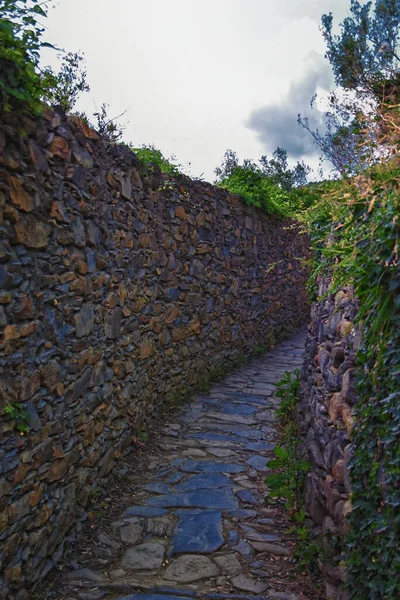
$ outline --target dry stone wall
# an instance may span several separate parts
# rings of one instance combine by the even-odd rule
[[[312,468],[307,475],[305,490],[306,513],[311,517],[314,534],[321,534],[326,560],[319,564],[326,583],[326,596],[328,600],[344,600],[346,596],[343,587],[345,573],[338,559],[339,547],[337,543],[347,532],[346,518],[351,509],[350,495],[351,491],[348,464],[351,457],[351,433],[353,426],[353,414],[356,401],[355,376],[355,354],[361,342],[360,332],[353,323],[358,311],[358,305],[350,285],[334,294],[329,293],[330,280],[324,279],[319,284],[319,297],[324,299],[313,304],[311,311],[311,321],[306,346],[306,355],[301,377],[301,388],[299,412],[300,433]]]
[[[209,368],[293,329],[307,318],[306,271],[300,260],[308,253],[308,242],[292,222],[264,215],[223,190],[185,177],[172,178],[154,169],[142,166],[128,147],[108,145],[77,116],[68,116],[48,110],[41,120],[0,123],[0,418],[0,560],[3,576],[0,597],[8,597],[8,588],[23,588],[47,573],[61,556],[63,539],[85,510],[91,489],[98,478],[106,476],[120,456],[129,450],[132,434],[148,422],[166,399],[183,388],[190,390]]]

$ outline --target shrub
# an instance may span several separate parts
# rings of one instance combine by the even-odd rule
[[[0,113],[15,111],[26,113],[38,113],[41,106],[42,86],[38,68],[40,48],[51,45],[42,41],[43,26],[39,24],[39,19],[47,17],[47,3],[36,0],[2,0],[0,7]]]
[[[163,155],[161,151],[151,144],[152,145],[143,145],[140,147],[135,147],[131,146],[132,151],[136,153],[137,156],[142,163],[147,165],[151,164],[157,166],[162,172],[172,176],[176,176],[180,174],[180,168],[183,166],[175,163],[175,157],[171,156],[169,160]]]
[[[62,62],[58,74],[50,67],[45,67],[41,73],[41,83],[44,97],[50,104],[59,106],[66,112],[70,112],[74,107],[78,98],[81,93],[90,91],[90,88],[86,80],[87,74],[84,62],[84,58],[81,54],[70,52],[62,56]]]

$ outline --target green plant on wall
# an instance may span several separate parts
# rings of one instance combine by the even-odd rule
[[[29,418],[29,413],[25,410],[21,404],[17,403],[16,404],[10,405],[5,406],[4,411],[6,415],[15,421],[15,429],[22,434],[30,431]]]
[[[152,144],[148,145],[143,145],[140,147],[134,147],[131,145],[132,150],[143,164],[147,166],[151,173],[151,165],[154,165],[160,169],[162,173],[165,173],[172,176],[176,176],[180,174],[180,169],[182,165],[177,164],[174,156],[170,157],[169,159],[164,156],[163,153]]]
[[[265,480],[268,486],[271,496],[283,499],[289,510],[297,512],[304,502],[303,497],[304,474],[309,470],[311,465],[308,461],[298,459],[296,453],[298,442],[294,440],[294,443],[275,448],[274,452],[277,458],[267,461],[267,467],[278,471],[279,472],[267,476]],[[294,433],[291,428],[287,434]]]
[[[41,48],[52,46],[42,40],[42,35],[45,28],[41,22],[47,15],[47,2],[41,2],[37,0],[2,0],[0,8],[0,113],[15,111],[27,113],[36,113],[40,111],[43,92],[41,79],[38,67]]]
[[[276,397],[280,398],[280,404],[277,413],[279,419],[281,446],[274,448],[275,458],[267,461],[267,467],[277,472],[267,476],[265,480],[269,489],[269,495],[274,498],[282,499],[285,503],[288,510],[291,514],[298,513],[304,504],[303,494],[305,473],[310,469],[311,464],[300,456],[299,448],[300,442],[294,418],[294,412],[297,402],[297,395],[300,383],[300,373],[297,369],[294,373],[286,371],[277,385]]]
[[[305,475],[311,469],[311,464],[300,455],[300,441],[294,417],[300,380],[300,373],[297,369],[294,373],[286,371],[277,385],[278,389],[276,395],[281,399],[277,414],[279,420],[281,445],[274,449],[275,457],[267,462],[267,467],[276,471],[265,478],[269,490],[268,497],[271,502],[283,502],[289,518],[293,522],[293,526],[287,530],[288,534],[293,533],[297,539],[294,554],[299,570],[315,575],[317,571],[317,560],[323,556],[323,549],[318,539],[313,538],[305,522],[306,515],[304,508],[304,489]]]

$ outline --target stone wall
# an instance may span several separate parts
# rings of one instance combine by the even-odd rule
[[[149,167],[143,167],[128,147],[108,145],[78,118],[48,111],[41,120],[0,123],[0,416],[0,553],[3,577],[0,597],[8,597],[8,587],[24,588],[47,572],[61,555],[64,536],[84,512],[91,488],[99,477],[104,477],[122,454],[128,451],[133,432],[146,425],[162,403],[184,387],[189,391],[210,366],[218,364],[293,329],[307,318],[306,271],[300,260],[308,253],[308,242],[291,221],[269,217],[210,184],[181,177],[174,179]]]
[[[306,346],[306,356],[302,372],[299,417],[301,438],[305,441],[305,448],[312,466],[307,476],[305,492],[306,511],[312,521],[314,535],[322,534],[323,547],[329,559],[320,565],[326,584],[326,599],[344,599],[346,596],[342,589],[345,574],[338,560],[339,548],[337,542],[346,532],[346,517],[351,509],[349,497],[351,492],[348,465],[351,454],[351,433],[353,425],[353,407],[356,401],[355,386],[355,353],[360,343],[360,332],[352,325],[358,309],[351,285],[334,294],[329,294],[329,281],[323,280],[319,287],[319,296],[325,299],[313,304],[311,311],[311,321]]]

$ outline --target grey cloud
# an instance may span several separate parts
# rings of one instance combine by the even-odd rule
[[[321,56],[314,52],[310,57],[310,66],[305,75],[300,79],[291,83],[286,97],[282,102],[261,107],[252,111],[246,122],[246,127],[254,131],[267,152],[273,152],[277,146],[285,148],[289,156],[295,159],[316,155],[316,149],[310,134],[297,124],[297,119],[299,112],[304,117],[308,117],[311,128],[323,130],[324,124],[323,113],[315,107],[311,110],[310,103],[311,99],[318,88],[327,91],[333,86],[333,76],[329,65]]]

